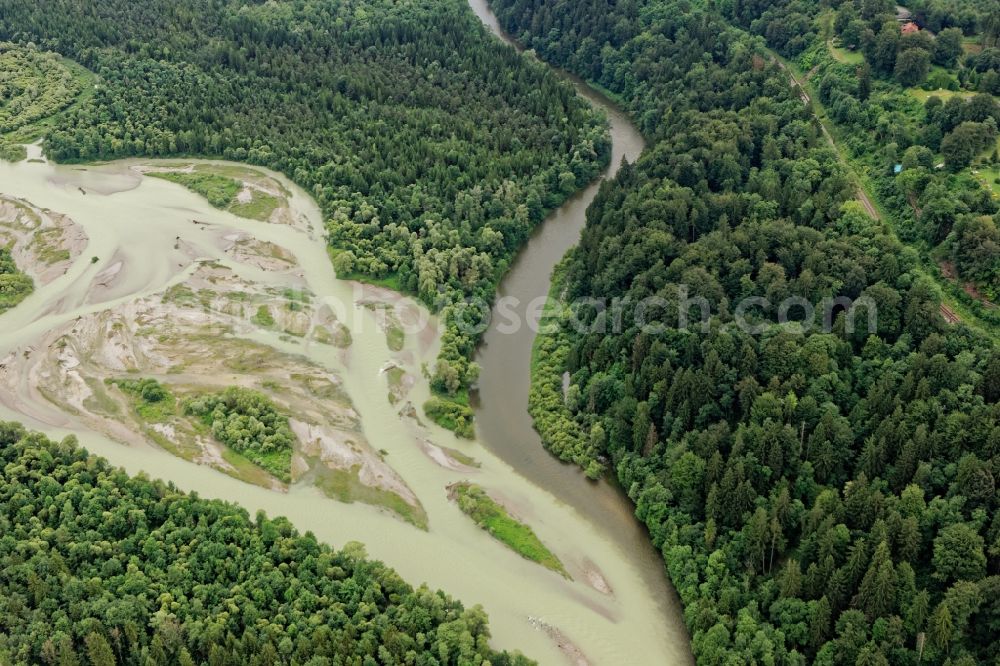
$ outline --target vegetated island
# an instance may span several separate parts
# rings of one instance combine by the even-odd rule
[[[295,437],[290,428],[288,417],[280,412],[269,398],[260,392],[241,387],[228,387],[224,391],[196,394],[184,399],[180,405],[174,395],[155,379],[146,378],[138,380],[124,379],[111,379],[107,381],[132,397],[138,414],[149,423],[160,423],[180,414],[191,417],[217,441],[229,447],[276,477],[286,482],[290,481],[292,449]]]
[[[159,163],[153,162],[139,167],[146,175],[177,183],[206,198],[210,204],[216,208],[230,212],[240,217],[268,222],[292,224],[296,222],[289,213],[290,192],[279,182],[256,169],[230,164],[202,163]]]
[[[479,527],[523,557],[559,573],[567,578],[571,578],[562,563],[541,541],[534,532],[531,527],[512,516],[506,508],[491,498],[481,486],[467,482],[459,482],[448,486],[449,496],[465,514],[472,518]]]

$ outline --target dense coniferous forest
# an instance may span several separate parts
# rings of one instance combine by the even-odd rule
[[[291,3],[197,0],[107,1],[101,2],[0,0],[0,38],[59,52],[85,65],[100,77],[93,98],[65,115],[45,139],[51,157],[64,161],[146,156],[199,155],[251,162],[282,171],[313,194],[324,212],[338,274],[382,283],[416,295],[439,310],[474,295],[489,300],[512,257],[544,214],[595,176],[609,155],[604,120],[543,65],[522,57],[487,34],[462,0],[405,1],[377,0],[304,1]],[[476,340],[452,327],[446,336],[434,384],[443,393],[456,394],[477,375],[468,360]]]
[[[440,592],[412,588],[381,563],[366,560],[358,546],[335,552],[309,534],[299,535],[286,519],[250,518],[244,509],[180,492],[171,485],[125,474],[79,448],[71,439],[56,444],[13,424],[0,423],[0,464],[5,482],[0,486],[0,663],[66,665],[163,664],[231,666],[278,664],[478,664],[532,664],[522,656],[490,651],[487,619],[481,608],[466,609]]]
[[[936,286],[922,269],[921,253],[903,244],[891,224],[874,221],[854,199],[855,184],[813,117],[813,110],[761,39],[731,26],[724,17],[681,0],[584,1],[495,0],[502,25],[545,58],[574,70],[618,95],[653,144],[643,157],[602,188],[590,211],[582,242],[560,269],[554,291],[566,299],[629,297],[620,318],[626,329],[615,334],[611,314],[591,307],[562,316],[562,330],[539,340],[531,406],[544,440],[557,454],[597,470],[609,465],[634,501],[678,589],[700,664],[993,664],[1000,649],[1000,499],[995,490],[1000,461],[1000,351],[984,334],[941,318]],[[752,295],[776,304],[792,294],[816,303],[825,297],[869,298],[877,304],[877,329],[869,334],[862,309],[852,333],[841,311],[829,332],[774,325],[775,311],[759,312],[760,333],[753,335],[732,324],[737,302]],[[697,305],[688,314],[694,325],[679,331],[680,285],[712,305],[711,325],[702,331]],[[653,295],[667,303],[656,312],[666,331],[645,331],[634,324],[635,304]],[[720,3],[755,17],[782,3]],[[811,39],[811,13],[787,32]],[[595,327],[588,333],[568,325],[573,318]],[[562,391],[562,371],[571,372],[569,390]]]

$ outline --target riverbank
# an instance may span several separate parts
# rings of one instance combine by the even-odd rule
[[[538,311],[533,308],[548,296],[553,269],[577,242],[586,223],[587,209],[597,195],[603,180],[614,178],[623,162],[634,163],[646,147],[645,140],[627,115],[612,100],[568,72],[552,68],[593,105],[603,110],[609,121],[612,149],[611,162],[601,178],[583,189],[546,220],[519,253],[499,287],[491,315],[493,324],[484,334],[476,358],[482,370],[473,400],[476,416],[476,432],[483,445],[535,483],[568,504],[622,548],[657,602],[655,613],[656,633],[668,647],[669,663],[693,663],[688,633],[681,613],[679,598],[666,577],[662,556],[653,547],[645,527],[636,519],[631,501],[613,481],[592,482],[579,467],[558,460],[543,445],[529,411],[529,394],[532,381],[531,364],[538,326],[532,323]],[[518,50],[523,50],[501,28],[486,0],[469,0],[469,5],[489,31]],[[512,316],[524,324],[512,331],[507,324]]]

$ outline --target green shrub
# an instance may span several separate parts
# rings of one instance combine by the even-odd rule
[[[0,143],[0,160],[11,162],[18,162],[26,159],[27,155],[26,148],[20,144]]]
[[[133,398],[136,413],[146,421],[155,422],[164,422],[176,414],[176,400],[173,394],[157,380],[150,378],[136,379],[112,379],[107,382],[117,387],[124,393]]]
[[[207,426],[211,427],[212,434],[215,438],[282,480],[290,480],[291,455],[295,437],[289,426],[288,420],[266,396],[256,391],[239,387],[230,387],[221,393],[205,395],[187,400],[184,404],[184,414],[196,416]]]
[[[473,412],[468,406],[435,396],[429,399],[424,405],[424,410],[427,416],[438,425],[454,432],[459,436],[470,439],[474,438],[473,417]]]
[[[59,55],[0,41],[0,135],[18,131],[17,142],[30,142],[41,133],[35,124],[54,115],[69,105],[81,91],[82,81],[64,64]],[[22,146],[16,146],[18,154],[24,151]],[[7,155],[0,159],[10,159]]]
[[[34,283],[31,278],[19,271],[8,249],[0,247],[0,313],[15,306],[25,299],[34,289]]]
[[[261,305],[255,314],[252,318],[252,322],[263,327],[270,327],[274,325],[275,321],[268,305]]]

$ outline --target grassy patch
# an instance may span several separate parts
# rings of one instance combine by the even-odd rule
[[[450,401],[462,406],[469,407],[470,403],[469,392],[467,388],[462,388],[450,395],[438,394],[438,395]]]
[[[333,401],[346,405],[350,405],[350,397],[344,389],[339,383],[332,381],[327,377],[296,373],[291,375],[290,378],[299,383],[313,396],[322,400]]]
[[[842,63],[852,65],[861,65],[864,61],[864,55],[859,51],[855,51],[844,48],[835,44],[835,40],[831,39],[827,41],[828,49],[835,60]]]
[[[282,293],[287,302],[287,306],[290,311],[298,311],[302,309],[302,306],[310,304],[312,299],[310,293],[301,289],[285,288]]]
[[[982,53],[983,48],[981,35],[975,35],[973,36],[967,36],[962,39],[962,47],[965,53],[974,54]]]
[[[396,321],[391,321],[387,327],[385,334],[388,348],[392,351],[401,351],[405,345],[405,334],[400,324]]]
[[[934,90],[926,90],[919,88],[910,88],[906,91],[912,96],[922,103],[925,103],[930,97],[935,96],[946,102],[950,98],[958,96],[967,99],[972,97],[976,94],[974,92],[959,90],[952,90],[941,88]]]
[[[388,369],[385,373],[389,389],[388,398],[389,403],[394,405],[399,402],[404,391],[404,380],[406,373],[402,368],[395,366]]]
[[[193,305],[198,303],[198,298],[194,291],[184,283],[179,283],[167,289],[162,299],[164,303],[174,303],[180,305]]]
[[[243,202],[235,201],[229,205],[228,211],[240,217],[262,221],[267,221],[275,210],[281,206],[282,202],[279,198],[258,190],[251,189],[251,199],[247,202]]]
[[[268,368],[272,367],[275,357],[273,353],[265,348],[250,344],[243,347],[230,349],[230,355],[224,359],[223,364],[230,371],[241,374],[254,374]]]
[[[376,313],[376,317],[380,326],[383,330],[385,335],[388,348],[392,351],[402,351],[405,345],[405,332],[396,314],[394,307],[390,304],[372,301],[364,304],[364,307]]]
[[[379,488],[374,488],[361,483],[358,474],[358,467],[348,470],[333,469],[320,465],[316,471],[316,485],[327,495],[345,503],[360,502],[385,508],[395,513],[408,522],[426,531],[428,525],[426,512],[421,507],[412,505],[395,493]]]
[[[492,499],[482,487],[466,482],[460,482],[449,487],[450,495],[457,503],[460,509],[474,520],[478,526],[525,558],[570,578],[561,562],[541,541],[529,526],[517,520],[508,513],[506,509]]]
[[[450,457],[460,464],[475,468],[480,468],[481,464],[478,460],[456,449],[447,447],[439,447]]]
[[[94,413],[114,416],[120,414],[121,409],[118,402],[111,397],[107,392],[105,386],[99,380],[89,377],[83,379],[92,392],[92,395],[85,399],[83,404],[86,409]]]
[[[318,342],[344,349],[350,347],[353,341],[352,336],[349,329],[336,321],[330,328],[323,326],[314,327],[313,334],[314,339]]]
[[[978,168],[975,176],[985,187],[989,188],[994,199],[1000,198],[1000,167],[996,166],[986,168]]]
[[[232,469],[221,468],[223,472],[242,481],[268,489],[273,488],[274,476],[253,461],[229,447],[221,446],[219,450],[219,455]],[[186,457],[184,453],[180,453],[181,457]],[[190,459],[194,457],[186,456]]]
[[[251,319],[254,324],[264,327],[270,327],[274,325],[275,321],[268,305],[261,305]]]
[[[211,205],[220,209],[224,209],[231,203],[242,188],[241,184],[232,178],[210,173],[171,171],[164,171],[160,172],[149,172],[147,175],[179,184],[206,198]]]
[[[60,262],[70,260],[71,255],[69,250],[60,246],[60,242],[62,238],[62,229],[51,227],[36,231],[32,240],[32,247],[41,261],[50,266]]]
[[[227,176],[242,182],[255,182],[259,183],[266,180],[277,188],[281,195],[287,198],[292,196],[291,192],[279,181],[275,180],[258,170],[247,166],[231,164],[202,163],[194,165],[194,170],[198,172],[213,173],[218,175]]]
[[[454,432],[460,437],[470,439],[474,438],[473,417],[473,412],[467,405],[463,405],[456,402],[439,397],[433,396],[423,406],[426,415],[436,424]]]
[[[275,210],[286,203],[281,197],[270,194],[254,187],[247,188],[250,195],[249,200],[241,201],[239,196],[247,182],[260,181],[266,177],[259,172],[238,166],[209,164],[195,164],[192,171],[148,171],[147,175],[177,183],[204,197],[215,207],[241,217],[262,221],[267,221]],[[175,165],[159,163],[155,166],[166,168],[184,168],[184,164]],[[291,195],[282,187],[282,191],[287,196]]]
[[[177,415],[177,402],[175,396],[164,386],[154,379],[108,379],[107,384],[115,386],[128,396],[136,413],[144,422],[155,423],[165,423]]]

